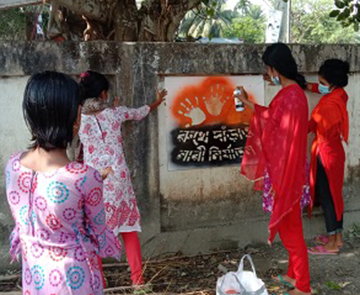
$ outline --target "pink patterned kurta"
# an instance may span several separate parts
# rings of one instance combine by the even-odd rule
[[[102,181],[99,173],[89,166],[73,162],[64,167],[54,171],[46,173],[35,172],[25,167],[20,164],[21,153],[11,157],[6,168],[6,186],[7,198],[16,225],[10,238],[11,244],[10,252],[14,260],[22,253],[22,271],[23,295],[67,295],[71,294],[92,295],[98,295],[103,294],[103,289],[97,254],[102,257],[115,257],[120,259],[121,246],[118,240],[105,224],[105,212],[102,195]]]
[[[108,108],[96,115],[82,115],[79,135],[84,148],[84,161],[99,171],[111,166],[114,171],[114,175],[109,175],[104,182],[104,194],[107,224],[114,232],[117,236],[120,232],[128,232],[141,231],[140,220],[140,216],[135,195],[132,184],[130,172],[124,158],[123,139],[121,132],[121,126],[123,122],[130,120],[141,120],[149,114],[150,107],[146,106],[136,109],[127,108],[122,106],[117,108]]]

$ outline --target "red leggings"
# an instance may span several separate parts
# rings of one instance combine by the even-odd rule
[[[140,243],[139,239],[138,234],[137,232],[130,232],[128,233],[121,233],[124,242],[125,250],[127,258],[131,271],[131,278],[133,285],[139,285],[144,284],[143,276],[142,263],[142,256]]]
[[[287,275],[291,278],[296,280],[296,288],[302,292],[307,293],[311,293],[310,282],[310,275],[307,248],[304,238],[303,233],[300,204],[295,208],[294,208],[283,220],[280,224],[279,231],[280,237],[282,241],[284,246],[287,250],[289,254],[289,262],[288,271]]]
[[[121,233],[124,243],[127,258],[131,271],[131,278],[133,285],[139,285],[144,284],[143,276],[142,271],[142,257],[140,243],[137,232],[131,232],[127,233]],[[98,257],[99,263],[99,267],[102,275],[102,279],[104,288],[106,287],[106,283],[103,271],[103,269],[100,255]]]

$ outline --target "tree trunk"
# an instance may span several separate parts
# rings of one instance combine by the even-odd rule
[[[104,35],[104,39],[108,36],[114,36],[115,41],[138,41],[169,42],[174,41],[178,29],[182,20],[187,12],[201,4],[202,0],[145,0],[138,11],[135,0],[52,0],[58,1],[59,5],[68,9],[79,15],[85,16],[87,20],[95,22],[98,27],[97,31],[108,32]],[[91,35],[85,33],[87,37]]]
[[[77,14],[84,15],[90,19],[104,22],[108,21],[109,15],[112,5],[112,1],[100,0],[52,0],[52,2],[58,2],[60,6],[62,6],[77,13]]]
[[[200,5],[201,0],[151,0],[144,2],[139,12],[140,16],[139,35],[138,41],[142,41],[169,42],[174,41],[178,29],[182,20],[188,11]]]
[[[115,41],[138,41],[138,12],[135,0],[117,0],[116,6],[114,10],[114,14],[112,15],[115,35]]]

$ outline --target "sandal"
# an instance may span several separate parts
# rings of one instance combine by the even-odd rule
[[[334,250],[335,251],[330,251],[321,246],[317,246],[317,247],[308,248],[308,253],[312,255],[338,255],[339,253],[339,249],[338,251]]]
[[[314,237],[313,240],[316,244],[321,245],[323,246],[327,244],[328,240],[328,237],[324,235],[321,235]]]
[[[280,283],[286,287],[292,289],[296,288],[295,287],[294,285],[289,282],[288,282],[282,277],[284,276],[280,274],[277,276],[277,280],[276,278],[272,278],[277,282]]]

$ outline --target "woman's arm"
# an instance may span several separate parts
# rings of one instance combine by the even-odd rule
[[[319,91],[319,84],[317,83],[307,83],[307,87],[306,85],[308,91],[315,93],[319,93],[317,94],[321,93]]]
[[[139,121],[146,117],[149,113],[150,112],[156,110],[161,104],[165,99],[166,94],[167,96],[167,91],[165,90],[160,91],[156,90],[156,94],[157,98],[155,102],[150,105],[146,105],[142,107],[138,108],[129,108],[124,106],[120,106],[115,109],[115,116],[118,120],[123,121],[130,121],[132,120]]]
[[[150,105],[150,111],[153,111],[157,109],[165,100],[166,95],[169,94],[166,92],[168,91],[164,89],[160,91],[157,88],[156,90],[156,101]]]
[[[238,98],[249,108],[250,108],[253,112],[255,108],[255,104],[249,100],[248,95],[244,88],[244,87],[241,86],[237,88],[240,88],[241,90],[241,94],[238,95],[234,95],[234,97]]]

